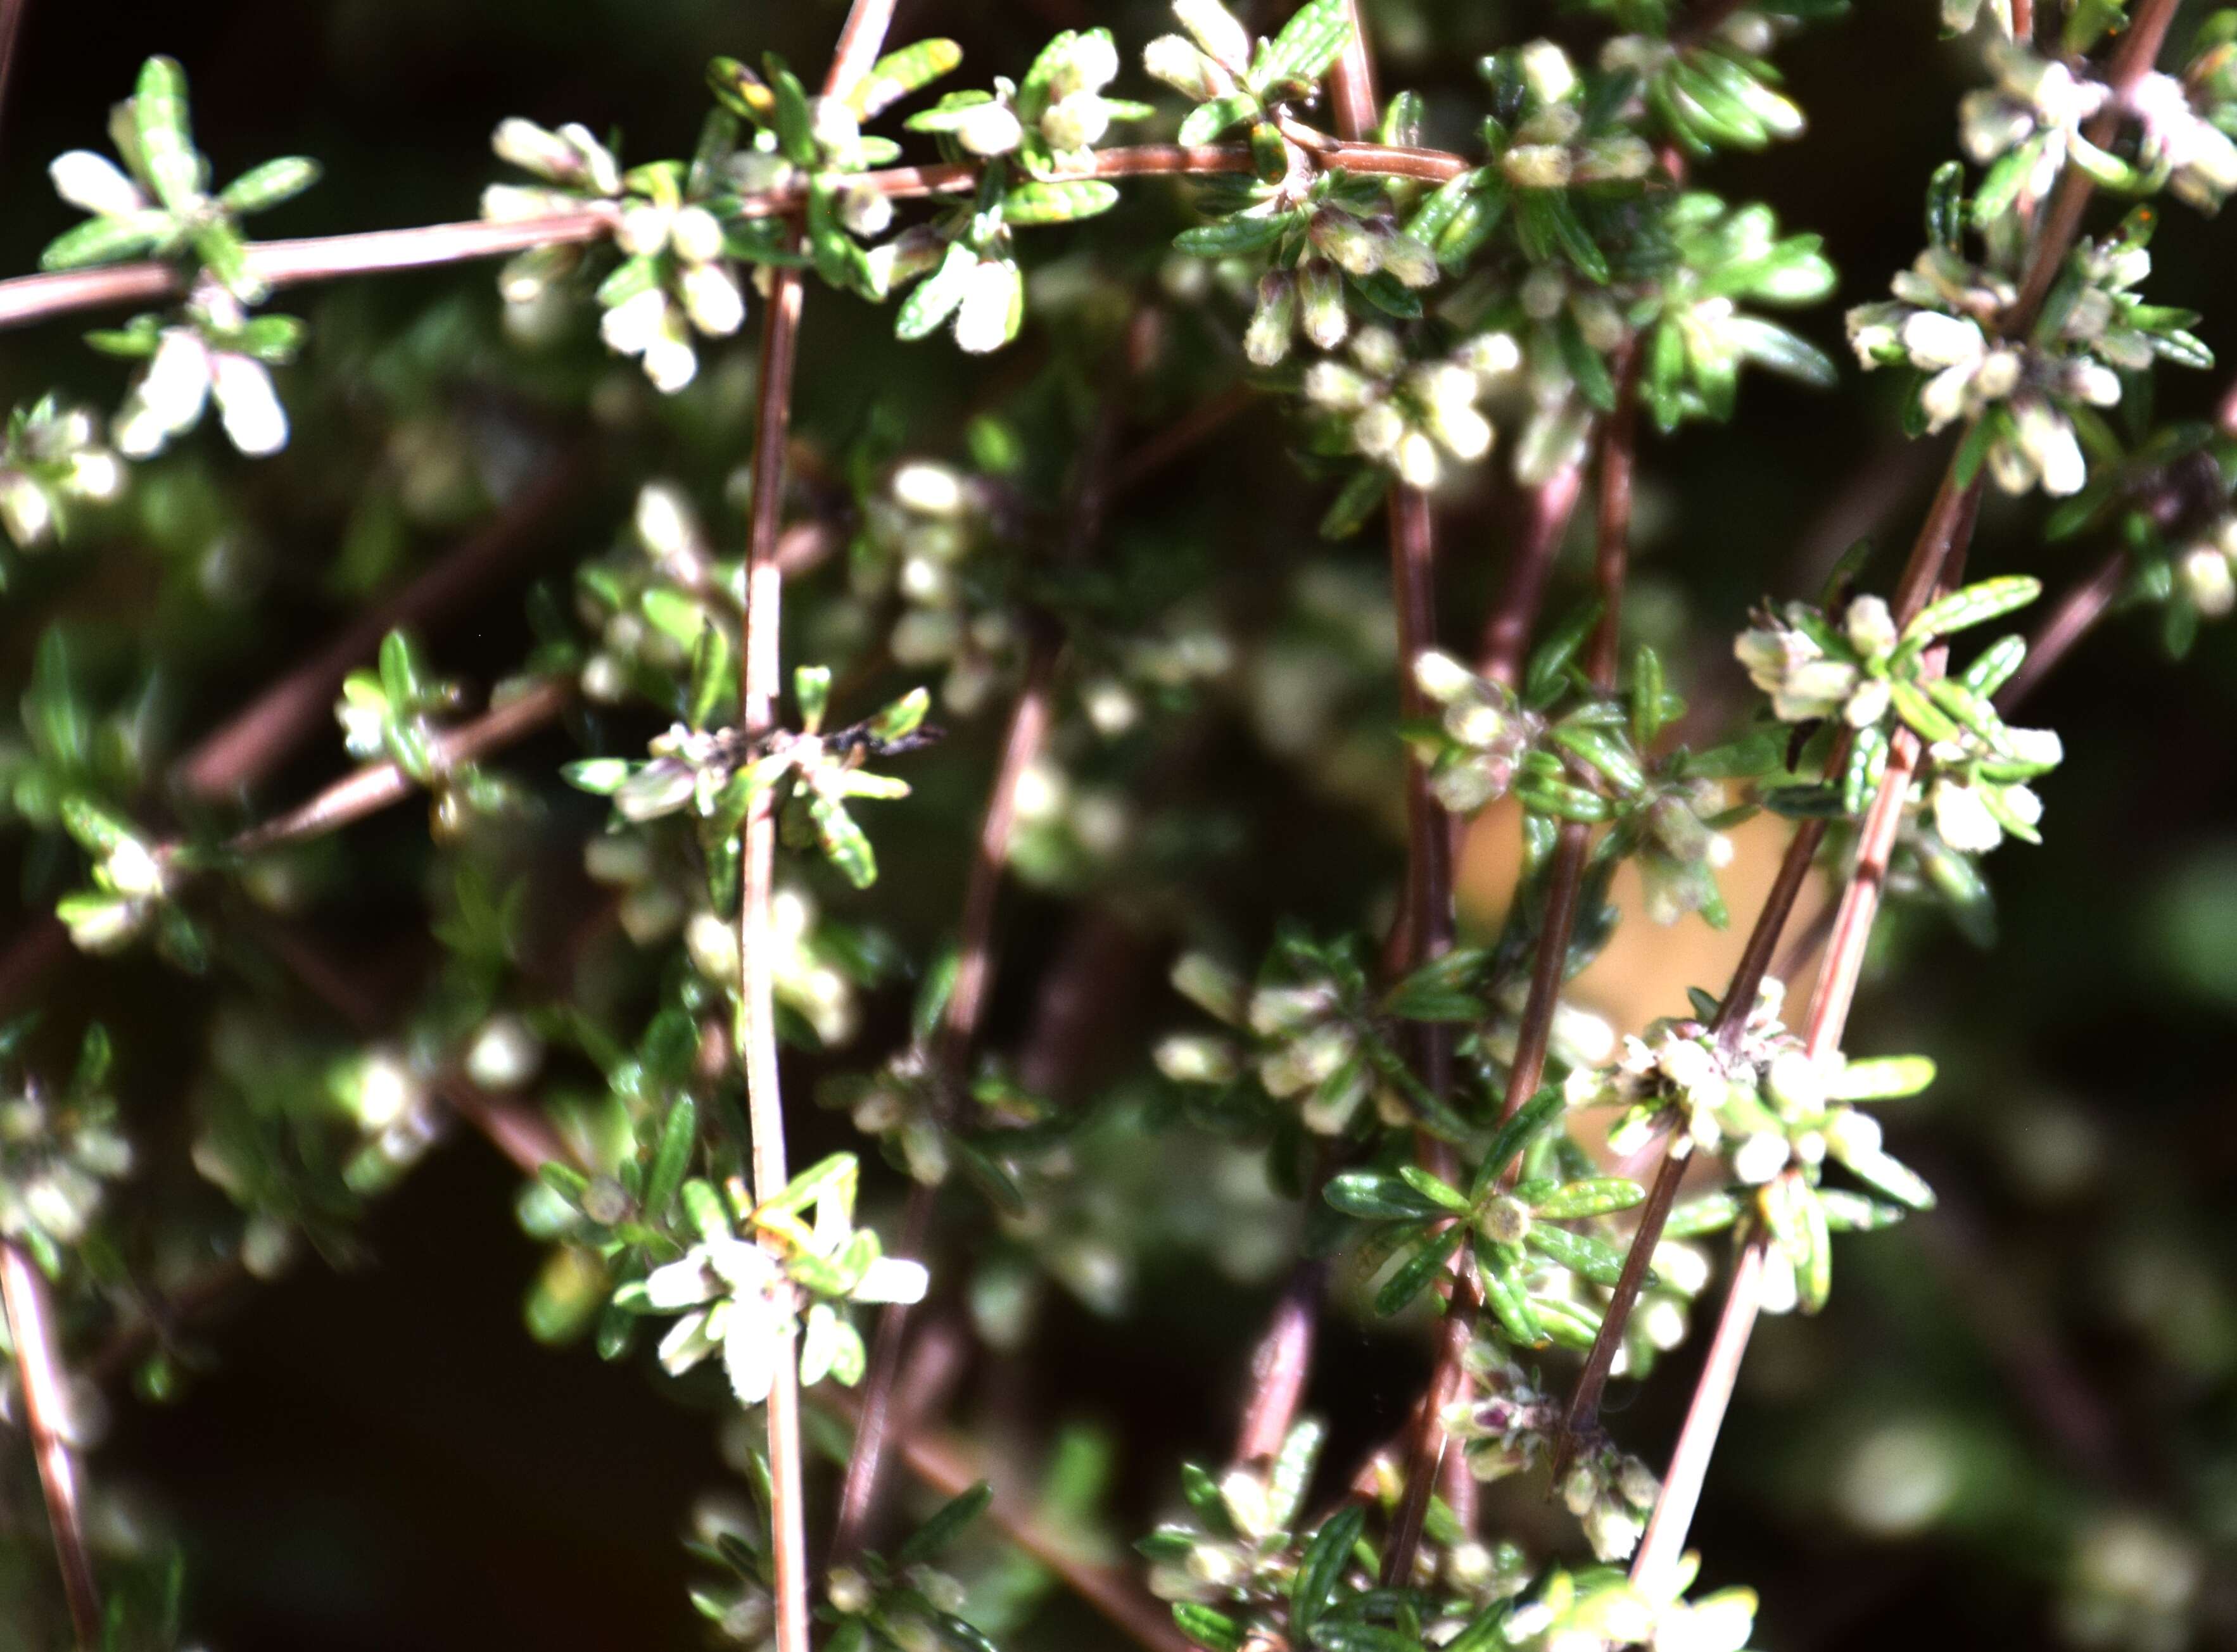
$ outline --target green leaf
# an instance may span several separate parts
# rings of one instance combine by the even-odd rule
[[[1351,33],[1345,0],[1310,0],[1257,55],[1246,79],[1252,88],[1265,95],[1285,84],[1309,87],[1319,82],[1345,49]]]
[[[1376,1292],[1373,1306],[1376,1314],[1388,1317],[1399,1312],[1412,1302],[1443,1269],[1468,1232],[1461,1224],[1453,1224],[1423,1240]]]
[[[704,730],[716,721],[718,712],[736,698],[737,687],[733,648],[728,631],[710,617],[706,620],[693,650],[686,715],[691,727]]]
[[[1717,1193],[1693,1199],[1674,1208],[1666,1221],[1663,1232],[1666,1239],[1678,1239],[1700,1236],[1730,1228],[1738,1220],[1741,1211],[1741,1201],[1730,1193]]]
[[[1398,1174],[1404,1182],[1423,1196],[1449,1211],[1464,1214],[1470,1210],[1469,1201],[1455,1188],[1430,1172],[1415,1165],[1402,1166]]]
[[[1541,1128],[1563,1110],[1566,1101],[1560,1085],[1546,1085],[1530,1097],[1495,1133],[1472,1180],[1468,1191],[1471,1202],[1480,1199],[1507,1164],[1519,1155]]]
[[[888,746],[914,735],[923,726],[930,708],[930,693],[921,686],[887,704],[869,721],[865,731],[872,740]]]
[[[1596,1284],[1613,1287],[1620,1277],[1624,1254],[1607,1243],[1559,1227],[1540,1224],[1531,1227],[1525,1242],[1575,1274]]]
[[[829,667],[802,666],[795,668],[794,675],[795,697],[804,732],[813,734],[821,731],[828,709],[832,675]]]
[[[931,37],[882,56],[853,88],[847,101],[860,118],[868,120],[955,69],[963,60],[963,49],[954,40]]]
[[[1070,222],[1093,217],[1110,210],[1119,200],[1119,190],[1111,183],[1091,179],[1058,181],[1029,181],[1014,187],[1004,196],[1003,220],[1014,227],[1033,227]]]
[[[1330,1178],[1323,1194],[1327,1204],[1346,1214],[1368,1221],[1416,1221],[1438,1216],[1445,1208],[1442,1201],[1421,1191],[1402,1177],[1374,1170],[1344,1171]]]
[[[1393,1629],[1347,1619],[1326,1618],[1316,1624],[1312,1636],[1313,1644],[1323,1652],[1422,1652],[1423,1643],[1418,1636]]]
[[[983,1633],[963,1619],[952,1614],[936,1612],[931,1616],[934,1631],[940,1641],[958,1652],[1000,1652],[1000,1649]]]
[[[1915,616],[1902,634],[1904,646],[1918,645],[1931,637],[1948,635],[1992,620],[2033,602],[2041,595],[2041,581],[2028,576],[2003,576],[1972,584],[1928,605]]]
[[[1949,161],[1937,168],[1931,178],[1926,199],[1926,234],[1929,243],[1954,254],[1962,253],[1963,247],[1965,169],[1963,161]]]
[[[1601,609],[1598,599],[1591,600],[1566,615],[1529,658],[1525,675],[1524,698],[1527,704],[1540,709],[1558,697],[1567,681],[1569,666],[1598,623]]]
[[[39,257],[40,268],[54,271],[88,267],[141,256],[164,240],[171,234],[173,221],[168,213],[149,211],[122,217],[96,217],[76,226],[49,243]]]
[[[979,260],[961,241],[952,242],[940,266],[912,291],[897,312],[894,336],[906,342],[926,338],[947,321],[961,303]]]
[[[916,1530],[896,1549],[891,1559],[897,1569],[928,1561],[940,1552],[988,1508],[993,1498],[990,1483],[981,1480],[940,1507]]]
[[[1562,1221],[1601,1215],[1636,1207],[1646,1198],[1646,1189],[1635,1181],[1620,1178],[1604,1177],[1570,1181],[1538,1202],[1534,1213],[1542,1220]]]
[[[1212,142],[1246,121],[1255,120],[1262,111],[1258,99],[1247,95],[1235,94],[1212,99],[1195,107],[1181,123],[1177,142],[1186,147]]]
[[[1177,1602],[1171,1607],[1175,1624],[1187,1638],[1211,1652],[1240,1652],[1244,1641],[1244,1629],[1237,1620],[1210,1607],[1190,1602]]]
[[[1324,516],[1318,528],[1322,537],[1341,541],[1356,533],[1382,505],[1392,484],[1389,473],[1378,466],[1366,465],[1354,471]]]
[[[316,161],[305,157],[286,157],[262,163],[235,179],[218,197],[221,205],[236,214],[245,215],[267,209],[299,194],[317,182],[323,170]]]
[[[770,53],[764,56],[764,71],[774,101],[774,122],[782,151],[789,161],[803,167],[815,167],[820,161],[819,149],[815,139],[809,103],[803,86],[781,57]]]
[[[1349,1503],[1319,1528],[1302,1554],[1290,1590],[1290,1623],[1296,1634],[1309,1634],[1318,1617],[1334,1603],[1345,1569],[1363,1530],[1365,1510],[1358,1503]]]
[[[698,1108],[689,1094],[679,1096],[667,1114],[646,1178],[641,1205],[649,1221],[662,1221],[685,1180],[698,1140]]]
[[[1292,1425],[1277,1453],[1269,1472],[1267,1516],[1276,1527],[1287,1528],[1294,1520],[1302,1504],[1327,1433],[1324,1425],[1317,1421],[1308,1418]]]
[[[201,197],[203,181],[202,162],[191,141],[186,77],[181,66],[173,58],[160,56],[148,58],[142,67],[131,102],[133,130],[147,178],[162,204],[174,213],[184,213],[195,206]]]
[[[1534,1348],[1544,1346],[1550,1339],[1528,1297],[1521,1275],[1519,1255],[1510,1247],[1479,1239],[1475,1244],[1479,1281],[1485,1300],[1515,1346]]]
[[[1289,227],[1290,214],[1237,213],[1184,230],[1174,239],[1175,248],[1194,255],[1217,258],[1257,251],[1276,242]]]

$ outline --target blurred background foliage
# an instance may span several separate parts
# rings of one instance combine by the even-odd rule
[[[1853,1044],[1934,1052],[1943,1077],[1890,1132],[1943,1194],[1941,1210],[1842,1249],[1843,1288],[1825,1316],[1764,1326],[1697,1531],[1712,1574],[1764,1589],[1758,1643],[1792,1649],[2044,1641],[2055,1616],[2098,1644],[2172,1645],[2148,1609],[2095,1618],[2075,1605],[2063,1533],[2095,1524],[2114,1590],[2189,1586],[2202,1639],[2237,1643],[2237,636],[2214,626],[2175,664],[2146,615],[2108,624],[2030,708],[2067,739],[2044,846],[1998,858],[1999,945],[1984,956],[1930,911],[1900,909],[1881,928]],[[710,1490],[738,1486],[719,1452],[723,1395],[522,1335],[522,1304],[542,1255],[515,1222],[511,1168],[461,1140],[275,1282],[244,1288],[186,1339],[207,1370],[165,1369],[155,1404],[115,1383],[92,1474],[115,1502],[105,1517],[182,1543],[195,1631],[226,1649],[683,1646],[699,1635],[677,1538]],[[152,655],[159,746],[181,750],[361,607],[425,569],[557,464],[571,483],[504,581],[424,634],[445,672],[483,685],[514,668],[531,642],[524,589],[614,543],[645,475],[682,477],[731,552],[743,534],[730,483],[749,438],[753,332],[705,352],[698,384],[666,405],[599,346],[587,313],[551,348],[508,342],[488,267],[465,266],[287,294],[313,328],[305,362],[280,374],[297,434],[284,456],[254,464],[203,438],[152,466],[131,506],[67,551],[16,560],[0,620],[0,681],[20,691],[44,630],[67,621],[82,672],[119,698]],[[43,176],[54,154],[90,144],[147,53],[171,52],[193,76],[200,141],[224,174],[269,153],[317,155],[326,179],[259,233],[317,234],[472,217],[499,115],[621,129],[625,160],[689,150],[710,54],[823,59],[841,10],[826,0],[209,0],[197,7],[32,2],[0,137],[0,269],[23,271],[70,218]],[[1793,324],[1844,363],[1842,394],[1753,380],[1731,426],[1698,425],[1644,448],[1634,628],[1662,644],[1698,710],[1741,703],[1728,640],[1755,599],[1811,590],[1856,536],[1900,546],[1922,510],[1940,450],[1899,437],[1894,386],[1852,372],[1838,318],[1912,256],[1925,175],[1951,148],[1955,100],[1977,76],[1975,46],[1938,43],[1928,0],[1870,1],[1781,52],[1811,130],[1801,142],[1720,162],[1716,186],[1824,236],[1841,289]],[[1169,1504],[1178,1457],[1217,1457],[1281,1245],[1207,1267],[1225,1212],[1270,1205],[1196,1165],[1204,1210],[1145,1248],[1116,1315],[1059,1293],[1044,1303],[1033,1357],[982,1357],[956,1411],[1024,1451],[1076,1423],[1113,1442],[1112,1527],[1136,1533]],[[1224,717],[1190,767],[1222,775],[1185,858],[1224,903],[1217,922],[1251,957],[1277,910],[1329,925],[1359,923],[1389,898],[1399,843],[1373,793],[1396,753],[1283,767]],[[1377,533],[1331,551],[1271,416],[1236,422],[1118,509],[1112,540],[1174,545],[1261,603],[1306,560],[1373,648],[1383,579]],[[1039,328],[990,364],[893,342],[885,317],[819,290],[808,304],[797,423],[834,459],[880,408],[912,451],[962,462],[965,422],[1025,386],[1048,352]],[[118,1096],[144,1161],[180,1160],[222,988],[139,955],[56,964],[34,991],[56,1041],[96,1017],[119,1032]],[[427,974],[425,825],[412,807],[363,823],[304,862],[322,932],[392,1006]],[[979,717],[873,826],[887,870],[874,904],[828,892],[924,954],[952,918],[998,719]],[[1450,101],[1472,107],[1478,53],[1580,23],[1543,5],[1369,0],[1385,82]],[[1160,6],[1067,0],[903,0],[901,31],[960,39],[973,80],[1020,68],[1054,27],[1108,23],[1129,51],[1164,24]],[[1398,1427],[1426,1370],[1426,1346],[1346,1318],[1331,1328],[1310,1396],[1343,1463]],[[1162,982],[1172,935],[1153,925],[1109,943],[1085,1089],[1125,1071],[1179,1016]],[[1723,954],[1694,925],[1637,930],[1584,992],[1630,1027],[1724,978]],[[1486,608],[1517,503],[1495,464],[1441,507],[1447,639],[1465,648]],[[1059,898],[1013,893],[987,1045],[1013,1044],[1072,929]],[[2179,213],[2155,243],[2156,299],[2203,309],[2223,357],[2237,247],[2220,225]],[[5,336],[0,399],[26,401],[50,385],[113,406],[126,376],[58,323]],[[2103,542],[2041,545],[2038,503],[1990,496],[1970,572],[2037,572],[2054,596],[2094,567]],[[1178,192],[1153,183],[1041,258],[1097,252],[1122,276],[1154,284]],[[500,760],[544,798],[530,854],[565,868],[597,813],[548,778],[575,744],[552,734]],[[0,1603],[40,1596],[27,1571],[49,1566],[27,1456],[10,1447]],[[27,925],[77,872],[15,831],[0,846]],[[1613,1421],[1628,1445],[1660,1457],[1686,1389],[1650,1384]],[[845,1117],[808,1105],[815,1062],[791,1074],[797,1163],[847,1141]],[[321,738],[258,789],[267,809],[342,772],[340,742]],[[1505,899],[1499,848],[1475,847],[1464,899],[1480,923]],[[1207,361],[1133,410],[1141,434],[1228,369]],[[899,1043],[907,992],[869,993],[861,1053]],[[2163,416],[2203,416],[2221,385],[2163,377]],[[1035,1644],[1097,1645],[1107,1630],[1059,1607]],[[50,1626],[0,1606],[0,1647],[41,1645]],[[1522,1489],[1494,1515],[1544,1529],[1547,1513]],[[1154,1178],[1156,1144],[1125,1139],[1107,1152]]]

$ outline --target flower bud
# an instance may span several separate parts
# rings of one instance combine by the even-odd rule
[[[964,112],[954,135],[959,144],[968,152],[986,158],[1013,153],[1023,141],[1023,129],[1014,112],[1003,103],[993,102],[977,105]]]

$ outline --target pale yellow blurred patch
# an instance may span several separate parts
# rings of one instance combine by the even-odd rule
[[[1645,916],[1641,877],[1631,862],[1619,868],[1611,891],[1622,918],[1607,949],[1568,989],[1574,1003],[1608,1017],[1620,1033],[1635,1033],[1657,1017],[1687,1013],[1687,986],[1722,994],[1777,873],[1792,828],[1786,820],[1766,812],[1731,830],[1733,859],[1718,876],[1732,922],[1722,931],[1693,916],[1664,927]],[[1487,809],[1475,820],[1462,846],[1456,891],[1463,922],[1480,930],[1495,926],[1512,899],[1520,872],[1521,851],[1521,809],[1511,797]],[[1788,925],[1787,939],[1805,932],[1828,898],[1821,876],[1813,873]],[[1799,979],[1787,983],[1790,1010],[1805,1002],[1815,977],[1815,961]]]

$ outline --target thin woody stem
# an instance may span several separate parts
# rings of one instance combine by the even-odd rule
[[[2095,189],[2094,181],[2081,168],[2069,163],[2061,174],[2042,221],[2036,257],[2003,327],[2007,336],[2020,337],[2034,326],[2063,264]],[[2087,129],[2088,140],[2102,148],[2116,137],[2127,95],[2153,67],[2181,0],[2143,0],[2122,36],[2105,76],[2113,95]]]
[[[1511,688],[1519,686],[1529,642],[1540,612],[1548,576],[1582,490],[1584,470],[1580,460],[1562,464],[1547,481],[1528,490],[1523,529],[1508,560],[1505,576],[1486,629],[1478,666],[1481,675]]]
[[[1346,141],[1363,141],[1377,125],[1380,102],[1376,89],[1375,69],[1359,0],[1343,0],[1349,26],[1347,42],[1330,71],[1330,102],[1339,133]]]
[[[1045,1567],[1104,1619],[1150,1652],[1194,1652],[1190,1642],[1177,1629],[1164,1608],[1121,1572],[1086,1557],[1020,1507],[1016,1499],[998,1484],[985,1517],[1024,1553]],[[944,1439],[910,1431],[895,1444],[895,1454],[917,1480],[944,1498],[960,1495],[981,1479],[976,1465]],[[825,1385],[815,1391],[814,1403],[836,1418],[860,1425],[859,1402]]]
[[[6,99],[16,56],[16,47],[23,18],[29,9],[29,0],[0,0],[0,114],[4,114]]]
[[[772,728],[780,675],[782,575],[775,556],[782,507],[783,469],[803,286],[798,268],[775,270],[764,318],[758,416],[752,466],[752,514],[747,562],[748,596],[739,726],[750,737]],[[769,788],[757,790],[742,824],[742,893],[739,920],[741,990],[735,1039],[747,1087],[754,1199],[763,1203],[780,1194],[789,1179],[774,1010],[774,943],[771,922],[776,823]],[[780,1652],[808,1652],[810,1637],[796,1326],[782,1334],[774,1361],[775,1375],[766,1408],[776,1643]]]
[[[544,245],[593,242],[609,236],[618,221],[617,207],[601,201],[577,211],[527,220],[459,222],[324,237],[253,243],[247,250],[247,268],[272,287],[502,257]],[[46,273],[0,280],[0,330],[79,311],[152,302],[185,293],[193,273],[179,265],[142,261],[87,269]],[[1099,178],[1245,173],[1253,168],[1248,147],[1238,145],[1139,145],[1099,151],[1081,175]],[[1442,182],[1471,168],[1466,157],[1442,150],[1326,140],[1313,153],[1330,170]],[[971,191],[980,169],[969,162],[891,168],[860,174],[849,181],[900,201]],[[802,183],[740,198],[736,210],[746,218],[794,214],[805,205],[808,186]]]
[[[825,90],[828,96],[844,98],[879,58],[896,10],[896,0],[856,0],[843,24],[827,76]]]
[[[45,1282],[27,1254],[14,1241],[0,1241],[0,1300],[3,1302],[24,1402],[25,1418],[43,1490],[76,1642],[84,1652],[102,1644],[102,1609],[83,1528],[76,1457],[64,1437],[68,1386]]]
[[[1273,1459],[1291,1431],[1309,1379],[1326,1273],[1325,1263],[1308,1258],[1297,1265],[1252,1354],[1249,1390],[1231,1460],[1237,1465],[1263,1464]]]
[[[420,786],[391,760],[363,766],[294,808],[235,834],[224,844],[229,854],[248,855],[327,834],[386,808],[416,793]],[[575,685],[565,678],[548,678],[538,681],[475,719],[440,736],[431,747],[436,770],[439,774],[513,745],[553,722],[574,702]]]
[[[1035,640],[1025,683],[1013,708],[1000,760],[989,790],[966,892],[956,975],[937,1031],[934,1059],[937,1080],[944,1088],[960,1086],[968,1052],[982,1019],[993,954],[996,908],[1025,775],[1045,746],[1054,708],[1054,685],[1059,648],[1053,635]],[[883,1308],[875,1332],[857,1429],[846,1467],[831,1551],[832,1564],[849,1563],[861,1549],[875,1501],[892,1420],[892,1402],[911,1315],[908,1303],[894,1302]],[[937,1189],[916,1182],[906,1204],[899,1254],[921,1256],[928,1239]]]
[[[1617,404],[1600,430],[1598,445],[1595,578],[1602,609],[1587,653],[1587,668],[1598,691],[1612,694],[1617,683],[1622,602],[1627,573],[1639,385],[1637,350],[1627,341],[1616,359]],[[1561,830],[1548,876],[1548,896],[1501,1114],[1510,1117],[1541,1084],[1590,846],[1589,826],[1569,822]],[[1446,1440],[1443,1412],[1458,1397],[1463,1379],[1462,1362],[1472,1337],[1476,1292],[1473,1274],[1463,1269],[1444,1324],[1438,1361],[1416,1423],[1400,1507],[1383,1574],[1386,1585],[1407,1580]]]
[[[204,802],[228,800],[263,780],[307,735],[330,724],[334,695],[349,671],[371,658],[389,630],[421,624],[470,600],[516,565],[555,522],[585,480],[587,452],[578,450],[561,456],[547,474],[477,533],[395,596],[355,620],[186,754],[174,771],[175,783],[188,794]]]
[[[2027,699],[2106,615],[2127,584],[2132,564],[2125,549],[2112,553],[2087,580],[2072,589],[2029,641],[2023,665],[1996,695],[1996,701],[1999,712],[2008,713]]]

